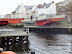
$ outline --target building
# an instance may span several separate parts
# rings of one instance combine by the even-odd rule
[[[57,3],[56,2],[56,6],[65,6],[65,4],[66,6],[65,1],[62,1]]]
[[[66,6],[57,6],[57,14],[59,15],[63,14],[66,15],[70,14],[70,6],[68,5],[64,5]]]
[[[71,5],[72,1],[71,3],[72,0],[65,0],[64,3],[65,1],[65,6],[61,5],[63,6],[58,6],[58,2],[56,6],[57,6],[57,14],[61,14],[59,15],[63,14],[67,16],[67,21],[70,23],[72,20],[71,7]]]
[[[24,6],[26,10],[26,13],[25,20],[30,20],[31,13],[33,6],[25,5]]]
[[[16,18],[16,11],[12,11],[14,12],[11,12],[11,18]]]
[[[18,3],[18,7],[15,9],[16,10],[12,12],[11,18],[24,18],[24,20],[26,20],[30,18],[30,14],[33,6],[25,5],[21,4],[20,6]]]
[[[70,2],[72,2],[72,0],[64,0],[66,5],[67,3],[69,6]]]
[[[11,14],[6,14],[6,18],[10,18],[9,19],[11,18]]]
[[[38,7],[36,8],[32,11],[31,20],[35,21],[36,20],[46,19],[47,17],[51,16],[56,15],[56,6],[54,2],[52,0],[52,3],[47,3],[49,4],[44,3],[44,4],[40,6],[41,5],[36,6]]]
[[[61,6],[70,5],[70,2],[72,2],[72,0],[66,0],[56,3],[57,6]]]

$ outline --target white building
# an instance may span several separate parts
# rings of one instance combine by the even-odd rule
[[[23,4],[19,5],[18,6],[16,9],[16,16],[19,18],[25,18],[26,16],[26,10]]]
[[[45,19],[46,17],[46,15],[56,15],[56,6],[54,2],[47,4],[44,3],[41,8],[38,8],[35,4],[34,6],[22,5],[24,4],[18,5],[18,6],[14,12],[12,13],[11,17],[14,18],[24,18],[25,21],[31,21],[33,18],[33,20],[40,19]],[[31,20],[31,18],[32,18],[32,19]]]
[[[33,6],[24,5],[26,6],[24,6],[26,10],[26,18],[24,19],[29,20],[30,20],[31,13],[32,9]]]
[[[56,6],[54,2],[48,4],[44,4],[43,3],[42,8],[36,8],[36,9],[32,11],[32,17],[31,15],[32,19],[30,20],[37,21],[35,20],[40,20],[47,19],[47,17],[51,16],[56,15]]]
[[[15,11],[16,12],[12,12],[11,17],[12,18],[20,18],[29,19],[30,18],[30,14],[29,14],[31,9],[32,9],[33,6],[29,6],[21,4],[22,5],[18,5],[18,6]]]

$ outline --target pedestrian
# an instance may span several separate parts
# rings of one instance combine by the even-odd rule
[[[0,48],[0,53],[3,52],[3,48]]]
[[[35,54],[34,50],[33,52],[32,50],[31,54]]]

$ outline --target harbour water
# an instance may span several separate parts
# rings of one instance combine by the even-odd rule
[[[72,35],[64,34],[49,34],[51,35],[47,34],[41,34],[35,33],[31,33],[31,36],[29,36],[30,44],[30,49],[36,52],[36,54],[71,54],[72,48]]]
[[[30,44],[27,46],[30,50],[29,52],[26,52],[22,50],[24,49],[24,46],[22,44],[21,47],[14,47],[14,46],[13,47],[11,46],[11,47],[7,47],[5,48],[5,47],[3,47],[4,48],[4,50],[11,50],[17,53],[17,54],[30,54],[31,51],[35,51],[36,54],[72,54],[72,35],[71,34],[43,34],[43,33],[34,33],[34,32],[30,32],[31,35],[29,37],[28,39],[29,39]],[[28,46],[29,46],[29,47]],[[12,48],[11,48],[12,47]],[[18,49],[18,50],[17,50]]]

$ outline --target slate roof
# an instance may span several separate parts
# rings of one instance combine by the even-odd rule
[[[42,8],[49,7],[51,7],[49,6],[53,3],[47,3],[49,4],[44,4],[43,3]]]
[[[24,6],[27,10],[30,9],[32,9],[33,6]]]
[[[20,7],[19,5],[16,9],[16,10],[20,8]]]
[[[32,9],[33,6],[29,6],[25,5],[24,6],[28,11],[28,9]],[[16,10],[20,8],[20,7],[19,5],[16,9]]]
[[[51,7],[49,6],[53,3],[47,3],[49,4],[44,3],[43,5],[41,4],[40,4],[36,7],[40,8]]]

